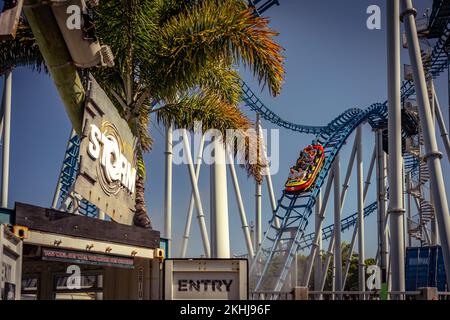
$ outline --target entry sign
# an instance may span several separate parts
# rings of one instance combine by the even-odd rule
[[[114,220],[121,223],[131,225],[134,214],[135,198],[136,164],[136,139],[132,133],[126,121],[121,117],[116,108],[105,93],[92,76],[90,76],[90,86],[86,100],[83,123],[83,133],[81,137],[80,152],[80,166],[74,189],[80,196],[94,204]]]
[[[246,259],[166,259],[164,262],[164,296],[165,300],[248,300],[248,265]]]

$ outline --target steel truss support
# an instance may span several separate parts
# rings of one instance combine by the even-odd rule
[[[413,71],[413,77],[416,88],[416,93],[419,109],[419,113],[425,146],[425,157],[430,173],[430,184],[433,191],[433,199],[435,207],[435,214],[438,224],[439,237],[441,242],[446,274],[450,274],[450,220],[446,192],[442,172],[441,161],[442,155],[438,150],[427,92],[425,77],[420,48],[415,21],[415,9],[413,8],[411,0],[402,0],[404,20],[410,58]],[[447,282],[450,288],[450,277],[447,277]]]
[[[380,264],[382,283],[387,283],[387,279],[388,275],[387,271],[388,263],[388,241],[386,229],[387,225],[387,211],[386,213],[387,203],[386,178],[387,177],[386,166],[386,154],[383,149],[382,130],[375,130],[376,163],[376,174],[377,178],[376,182],[377,196],[378,220],[378,252],[380,256],[379,262]]]
[[[193,190],[195,203],[197,210],[197,216],[199,223],[201,235],[203,243],[204,251],[206,257],[211,257],[211,248],[206,226],[205,217],[204,213],[197,181],[198,180],[194,169],[189,141],[186,128],[183,131],[183,139],[184,149],[187,161],[192,190]]]
[[[64,166],[64,162],[67,150],[69,147],[72,139],[76,134],[75,130],[72,129],[70,134],[69,137],[65,151],[59,176],[58,177],[58,181],[55,190],[52,202],[52,204],[51,208],[56,209],[57,209],[59,197],[60,197],[62,184],[62,180]]]
[[[329,267],[333,253],[335,241],[334,233],[336,229],[336,225],[333,229],[328,246],[323,266],[322,277],[320,284],[320,291],[323,291],[325,284],[327,276],[327,271]],[[351,175],[356,155],[356,142],[355,140],[352,150],[347,168],[346,176],[344,181],[342,190],[340,198],[340,204],[341,208],[344,206],[346,195],[349,185],[348,185]],[[334,174],[333,170],[331,173]]]
[[[359,229],[358,225],[355,225],[350,246],[350,251],[346,261],[344,274],[343,279],[343,283],[342,287],[343,287],[345,291],[345,287],[350,267],[351,257],[352,257],[355,245],[356,239],[358,235],[358,229]],[[368,189],[370,185],[376,158],[376,149],[374,148],[369,168],[365,182],[364,187],[363,196],[363,200],[365,203],[366,196],[368,192]]]
[[[227,152],[229,162],[229,166],[236,197],[238,206],[245,242],[246,243],[249,260],[253,259],[255,255],[250,232],[249,227],[247,221],[246,214],[242,198],[240,189],[236,172],[233,159],[231,152]]]
[[[185,227],[182,242],[180,257],[185,258],[186,256],[187,248],[190,235],[190,231],[193,213],[195,202],[195,195],[193,189],[192,192],[188,210]],[[202,158],[204,146],[205,139],[203,133],[202,135],[198,151],[196,164],[195,169],[196,180],[198,181],[200,174],[200,170],[202,162]]]
[[[340,196],[341,192],[340,183],[340,158],[338,154],[334,161],[334,201],[334,240],[335,244],[334,249],[334,263],[335,275],[334,282],[335,288],[334,290],[338,293],[342,291],[342,262],[341,239],[341,205]],[[341,294],[337,294],[336,297],[338,300],[341,298]]]
[[[321,238],[321,232],[325,214],[332,185],[334,176],[334,172],[330,172],[328,177],[327,184],[325,188],[324,197],[320,204],[320,211],[318,217],[318,225],[316,224],[315,236],[307,262],[307,265],[303,281],[303,285],[307,287],[309,283],[315,258],[317,255],[321,259],[320,255],[319,242]],[[321,279],[326,278],[326,270],[319,273],[323,276],[320,279],[320,283],[317,284],[319,287],[319,291],[323,290],[323,287],[321,287]],[[335,237],[331,236],[330,241]],[[316,284],[315,288],[317,290]]]

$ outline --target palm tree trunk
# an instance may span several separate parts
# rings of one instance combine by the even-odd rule
[[[139,227],[145,228],[152,229],[151,221],[148,215],[146,206],[145,201],[145,185],[144,187],[145,182],[143,177],[137,175],[136,182],[135,190],[136,194],[135,207],[136,211],[134,217],[134,224]]]

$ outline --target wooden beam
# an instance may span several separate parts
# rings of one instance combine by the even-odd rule
[[[0,14],[0,41],[11,40],[15,39],[16,34],[19,23],[20,16],[23,6],[24,0],[19,0],[16,6],[7,10]]]
[[[160,235],[159,231],[152,230],[120,224],[113,221],[111,222],[63,212],[20,203],[16,203],[16,210],[15,224],[27,227],[31,230],[68,236],[77,237],[81,240],[82,238],[114,243],[123,244],[148,248],[159,248]]]

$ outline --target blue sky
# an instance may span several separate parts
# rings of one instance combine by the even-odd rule
[[[295,1],[281,0],[281,6],[272,8],[266,13],[270,18],[272,28],[281,33],[277,40],[286,48],[286,77],[281,96],[273,98],[260,90],[257,83],[247,70],[242,69],[243,78],[270,108],[283,118],[292,122],[313,125],[324,125],[347,109],[353,107],[364,108],[375,102],[386,101],[386,59],[384,1],[377,0],[307,1]],[[26,69],[20,68],[14,71],[13,80],[12,142],[11,148],[10,207],[16,201],[29,203],[46,207],[50,206],[70,130],[70,123],[51,79],[45,75],[33,73]],[[163,230],[164,154],[163,128],[153,123],[150,130],[155,140],[152,152],[145,158],[149,169],[146,194],[150,214],[156,229]],[[190,187],[187,166],[174,166],[173,213],[173,255],[178,256],[190,195]],[[272,177],[277,198],[279,198],[289,168],[295,160],[299,149],[311,142],[313,136],[300,134],[280,129],[280,171]],[[228,179],[231,250],[233,254],[245,253],[245,245],[234,194]],[[255,186],[242,170],[237,169],[248,220],[254,220],[255,202]],[[372,4],[380,5],[382,14],[382,29],[370,31],[366,27],[366,8]],[[366,222],[366,256],[373,256],[376,251],[376,217],[371,215]],[[208,224],[209,220],[209,167],[203,166],[199,185]],[[203,252],[197,221],[194,216],[192,225],[190,246],[188,252],[190,256],[198,256]],[[353,175],[342,216],[354,213],[356,209],[356,194],[355,175]],[[436,80],[436,89],[443,107],[444,117],[448,120],[446,74]],[[367,170],[373,146],[373,133],[368,125],[363,129],[365,170]],[[267,227],[271,212],[265,184],[263,190],[263,230]],[[353,135],[344,148],[341,168],[345,170],[353,139]],[[415,1],[414,3],[420,12],[431,5],[431,0]],[[375,201],[375,180],[372,184],[366,203]],[[332,207],[330,204],[325,225],[332,222]],[[444,177],[450,177],[450,169],[447,161],[444,166]],[[408,63],[407,51],[402,49],[402,63]],[[270,123],[263,121],[263,128],[276,128]],[[244,112],[254,119],[255,115],[244,107]],[[343,240],[348,240],[352,234],[348,232],[343,235]]]

